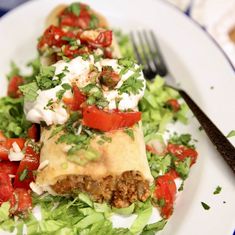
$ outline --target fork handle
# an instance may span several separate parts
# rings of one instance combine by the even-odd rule
[[[214,144],[216,148],[233,171],[235,174],[235,149],[234,147],[230,142],[222,133],[216,126],[205,114],[185,91],[178,89],[179,93],[185,101],[203,128],[213,144]]]

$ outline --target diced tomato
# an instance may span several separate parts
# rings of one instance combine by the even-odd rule
[[[170,171],[165,174],[165,175],[169,175],[170,176],[174,179],[178,178],[179,176],[177,172],[175,170],[171,169]]]
[[[59,21],[61,26],[65,26],[76,27],[83,29],[91,28],[90,27],[91,15],[91,11],[90,11],[88,6],[84,4],[79,3],[75,3],[73,4],[78,4],[78,8],[80,9],[79,15],[77,15],[70,11],[67,7],[64,11],[63,10],[59,16]]]
[[[107,58],[112,59],[113,57],[113,53],[111,48],[105,48],[104,53],[104,57]]]
[[[89,37],[90,34],[85,31],[80,36],[81,41],[87,43],[91,46],[95,48],[102,47],[109,47],[111,45],[112,41],[112,31],[110,30],[102,30],[104,31],[100,31],[96,38]],[[88,32],[90,32],[89,30]]]
[[[24,147],[25,141],[25,139],[21,138],[6,138],[6,140],[1,142],[0,143],[0,159],[3,160],[8,160],[8,157],[9,151],[11,148],[13,143],[16,142],[20,148],[21,149],[25,148]]]
[[[170,216],[173,212],[173,206],[175,198],[176,192],[176,187],[173,176],[166,174],[167,175],[160,176],[157,178],[155,184],[156,186],[154,194],[158,201],[163,200],[164,204],[160,207],[161,211],[161,215],[166,218],[169,218]]]
[[[11,208],[11,213],[14,214],[23,214],[23,215],[29,212],[32,208],[32,199],[30,193],[30,191],[24,188],[16,188],[13,195],[14,197],[12,201],[13,201],[13,206]]]
[[[75,58],[76,56],[83,55],[91,53],[91,50],[86,46],[80,47],[82,48],[74,49],[70,49],[73,48],[69,45],[65,45],[63,48],[63,52],[64,56],[65,56],[71,59]]]
[[[180,145],[169,143],[167,147],[168,152],[172,154],[178,158],[179,160],[183,161],[185,158],[190,157],[191,159],[191,165],[192,165],[196,162],[198,153],[197,152],[195,149],[184,147],[186,146]]]
[[[146,151],[147,151],[151,153],[156,154],[156,152],[152,146],[147,144],[146,145]]]
[[[9,149],[6,148],[5,143],[6,142],[2,142],[0,145],[0,160],[8,160]]]
[[[17,144],[20,148],[21,149],[25,148],[24,147],[25,141],[25,139],[21,138],[8,138],[6,141],[6,146],[9,150],[11,148],[13,143],[17,143]]]
[[[0,205],[4,202],[5,202],[9,201],[12,197],[13,192],[13,188],[12,185],[11,180],[8,174],[4,172],[0,172]]]
[[[39,50],[45,46],[46,45],[50,47],[54,46],[59,47],[63,46],[64,45],[68,44],[68,40],[64,40],[63,37],[72,38],[74,38],[75,37],[73,33],[69,32],[67,33],[65,32],[60,28],[53,25],[50,25],[45,31],[43,35],[39,41],[38,46],[37,46]]]
[[[86,99],[86,96],[82,94],[77,86],[73,86],[73,98],[63,98],[63,102],[68,106],[70,110],[75,111],[80,110],[81,107],[80,107],[82,103],[84,103]]]
[[[29,138],[34,139],[32,140],[38,141],[40,137],[39,128],[41,128],[36,125],[38,124],[32,124],[32,126],[28,129],[27,133]]]
[[[0,131],[0,145],[1,143],[1,142],[5,142],[7,138],[3,133],[4,132]]]
[[[0,172],[3,172],[9,175],[15,175],[17,171],[19,164],[17,162],[1,161],[0,164]]]
[[[38,169],[39,163],[39,153],[36,153],[31,146],[27,146],[26,149],[25,157],[21,161],[18,169],[16,175],[14,182],[14,188],[22,188],[29,189],[29,185],[35,178],[34,171]],[[22,176],[23,173],[24,175],[24,177],[20,177]]]
[[[23,78],[21,76],[15,75],[17,76],[13,76],[10,80],[8,86],[8,93],[7,91],[8,96],[12,97],[13,98],[19,98],[22,94],[20,90],[19,91],[19,86],[23,84],[24,82]]]
[[[185,149],[183,153],[184,156],[186,157],[190,157],[191,159],[191,165],[192,165],[196,162],[198,154],[196,150],[189,148],[187,149]]]
[[[99,109],[95,106],[89,106],[83,108],[83,124],[86,126],[103,131],[108,131],[115,130],[126,127],[130,127],[134,125],[136,123],[141,120],[141,112],[129,112],[111,111],[107,112]]]
[[[170,105],[170,107],[174,112],[178,112],[180,110],[180,106],[179,102],[175,99],[170,99],[166,102],[169,107]]]

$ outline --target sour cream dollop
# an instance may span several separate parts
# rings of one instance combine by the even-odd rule
[[[82,57],[77,57],[68,62],[67,62],[61,60],[51,66],[55,66],[55,73],[52,79],[53,80],[58,78],[58,74],[64,73],[64,76],[61,81],[61,84],[53,88],[46,90],[37,90],[38,95],[35,101],[31,102],[27,100],[24,104],[24,110],[27,120],[36,123],[44,122],[48,125],[57,124],[63,124],[69,119],[69,114],[62,100],[58,101],[57,93],[64,88],[61,86],[65,83],[71,85],[76,84],[80,89],[91,83],[89,76],[89,74],[95,66],[100,73],[102,71],[102,67],[107,66],[111,66],[116,73],[120,74],[122,68],[117,59],[101,59],[95,63],[94,55],[90,55],[86,60]],[[104,98],[108,101],[108,105],[106,108],[110,110],[114,109],[125,110],[137,110],[138,103],[144,94],[144,92],[146,85],[142,71],[137,79],[142,81],[143,86],[137,94],[120,93],[118,90],[129,77],[135,73],[135,72],[132,68],[125,73],[121,75],[118,84],[111,90],[102,90]],[[66,97],[72,97],[72,92],[68,89],[63,96]],[[133,68],[138,69],[139,65],[135,64]]]

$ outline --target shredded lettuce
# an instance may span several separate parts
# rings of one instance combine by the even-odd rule
[[[3,97],[1,98],[0,99],[0,130],[8,137],[23,137],[26,133],[27,129],[30,127],[31,123],[26,120],[25,117],[23,110],[23,99],[21,98],[14,99],[14,98],[7,97]]]
[[[140,234],[143,235],[153,235],[157,232],[163,229],[167,222],[167,220],[163,219],[155,223],[151,224],[145,226],[142,233]]]
[[[9,214],[10,204],[9,202],[6,202],[2,203],[2,204],[0,208],[0,223],[8,219],[9,218]]]
[[[123,215],[130,215],[134,212],[135,206],[134,202],[133,205],[132,203],[129,207],[123,208],[113,208],[112,211],[118,214]]]
[[[167,107],[166,102],[171,99],[180,99],[178,92],[168,87],[164,86],[164,79],[157,75],[153,82],[147,82],[147,85],[144,96],[139,104],[139,108],[142,113],[142,118],[145,137],[150,133],[164,133],[166,129],[168,123],[178,120],[186,124],[187,120],[186,114],[187,112],[187,106],[184,104],[181,105],[181,109],[177,112],[174,112]]]
[[[153,208],[151,204],[149,204],[149,207],[144,210],[140,210],[136,219],[130,228],[130,232],[134,233],[132,234],[137,234],[141,232],[148,222],[152,213],[152,208]]]

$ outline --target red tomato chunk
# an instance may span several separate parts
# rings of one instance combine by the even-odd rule
[[[115,130],[126,127],[130,127],[134,125],[136,123],[141,120],[141,112],[127,112],[113,111],[109,111],[107,112],[97,108],[96,106],[90,106],[83,108],[83,124],[91,128],[97,129],[101,131],[108,131]]]

